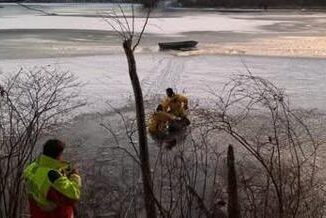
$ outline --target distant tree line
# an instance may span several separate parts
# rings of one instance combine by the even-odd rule
[[[179,0],[179,2],[182,6],[193,7],[252,7],[263,8],[267,9],[269,7],[282,7],[286,6],[291,7],[311,7],[326,6],[326,0]]]
[[[160,0],[27,0],[29,1],[23,0],[0,0],[0,3],[128,3],[143,4],[145,8],[155,7],[159,1]]]
[[[137,0],[133,1],[133,0],[128,1],[116,0],[27,0],[29,1],[21,0],[0,0],[0,2],[5,3],[14,3],[18,2],[31,3],[33,2],[38,3],[114,3],[129,2],[140,3],[143,1],[141,0]]]
[[[31,0],[27,1],[21,0],[0,0],[0,2],[11,3],[21,2],[28,3],[119,3],[122,1],[106,0]]]
[[[173,2],[178,2],[181,7],[230,7],[228,8],[237,7],[265,8],[266,9],[270,7],[326,7],[326,0],[176,0]],[[125,2],[136,3],[142,3],[146,7],[156,6],[159,0],[123,0],[125,1],[119,0],[30,0],[27,2],[58,3],[118,3]],[[24,2],[24,0],[0,0],[0,2],[7,2],[11,3],[18,2]],[[167,0],[160,0],[163,1]]]

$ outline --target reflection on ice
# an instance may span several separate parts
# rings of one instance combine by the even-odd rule
[[[326,78],[324,71],[326,68],[326,62],[321,59],[306,59],[276,58],[250,57],[210,56],[177,57],[163,54],[163,55],[138,54],[137,56],[139,75],[142,82],[145,97],[150,97],[159,94],[163,94],[166,87],[176,88],[177,92],[186,92],[193,101],[198,101],[202,106],[214,104],[213,96],[208,93],[214,90],[219,91],[232,75],[237,74],[243,74],[247,73],[245,65],[249,68],[254,75],[261,76],[274,82],[278,86],[284,88],[289,95],[295,107],[326,109],[326,89],[324,85]],[[90,111],[98,111],[103,109],[106,105],[106,100],[117,106],[121,106],[125,104],[132,92],[127,71],[126,61],[124,55],[112,55],[108,56],[98,56],[48,59],[12,60],[6,60],[0,61],[0,70],[3,72],[17,71],[21,66],[29,67],[37,65],[46,65],[51,64],[61,69],[68,70],[77,75],[80,80],[86,84],[81,93],[82,97],[88,98],[91,104],[87,110]]]

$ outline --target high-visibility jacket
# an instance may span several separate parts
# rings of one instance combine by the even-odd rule
[[[166,97],[161,103],[162,107],[163,105],[163,110],[178,117],[186,117],[186,111],[188,108],[188,99],[184,96],[180,94],[175,94],[174,96],[170,97]]]
[[[148,129],[151,134],[155,134],[164,133],[167,128],[168,123],[173,121],[175,119],[174,116],[162,111],[157,111],[152,114],[149,120]]]
[[[26,183],[26,189],[29,199],[32,218],[50,218],[54,217],[67,218],[73,218],[73,206],[75,202],[80,199],[81,185],[81,179],[79,175],[73,174],[69,176],[65,175],[65,171],[69,166],[67,162],[60,161],[44,155],[42,155],[29,165],[26,168],[23,175]]]

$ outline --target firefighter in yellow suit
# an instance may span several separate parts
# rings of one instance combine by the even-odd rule
[[[72,218],[75,216],[74,211],[75,205],[80,198],[81,192],[81,179],[76,169],[72,169],[69,164],[69,163],[63,160],[63,152],[65,145],[62,141],[55,139],[49,139],[44,145],[42,154],[34,161],[25,168],[23,175],[25,181],[26,189],[30,207],[31,218]]]
[[[151,116],[149,120],[148,129],[151,134],[159,137],[160,136],[164,136],[164,134],[166,134],[168,130],[168,125],[175,120],[175,116],[163,111],[163,106],[159,104],[156,110]]]
[[[161,103],[164,111],[173,115],[177,117],[184,118],[186,118],[186,112],[188,109],[188,99],[184,96],[183,95],[174,93],[173,89],[171,88],[167,88],[166,91],[167,96],[165,98]]]

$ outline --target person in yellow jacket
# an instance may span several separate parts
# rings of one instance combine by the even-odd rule
[[[164,136],[164,134],[166,134],[168,130],[168,125],[174,121],[175,119],[176,118],[172,115],[163,111],[163,106],[159,104],[156,110],[151,116],[149,120],[148,129],[151,134],[157,136],[157,137]]]
[[[25,182],[30,208],[31,216],[33,218],[74,218],[74,204],[80,199],[81,187],[81,178],[75,169],[72,169],[68,162],[63,160],[63,152],[65,144],[59,140],[55,139],[51,139],[46,142],[43,147],[43,153],[34,161],[25,168],[23,175]]]
[[[163,110],[177,117],[186,118],[186,112],[188,109],[188,99],[184,96],[183,95],[174,93],[173,89],[171,88],[167,88],[166,91],[167,96],[165,98],[162,102],[161,104],[163,105]]]

